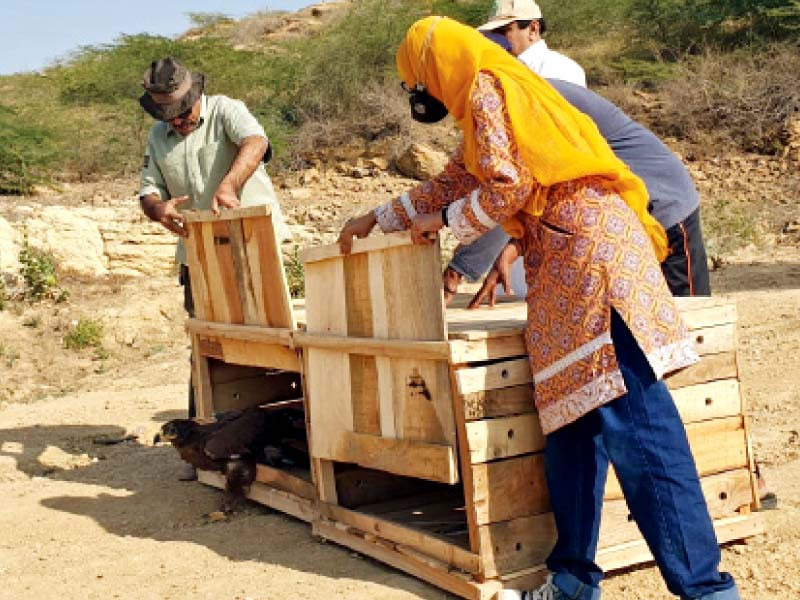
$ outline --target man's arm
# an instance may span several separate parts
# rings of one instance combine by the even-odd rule
[[[268,139],[257,134],[243,139],[235,158],[230,168],[220,184],[212,200],[212,210],[215,214],[219,214],[219,208],[222,207],[231,209],[239,207],[239,200],[238,195],[241,189],[256,169],[264,156],[269,144]]]
[[[142,210],[147,217],[154,222],[158,222],[173,233],[182,237],[187,237],[188,233],[185,227],[185,220],[177,208],[188,200],[188,196],[179,197],[164,201],[155,193],[140,196],[140,203]]]

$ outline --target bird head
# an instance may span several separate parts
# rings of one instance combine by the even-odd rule
[[[194,430],[196,425],[194,421],[190,419],[174,419],[164,424],[161,428],[160,432],[156,436],[156,442],[163,440],[174,444],[172,445],[180,445],[186,441]]]

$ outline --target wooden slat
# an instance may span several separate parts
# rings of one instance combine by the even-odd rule
[[[398,232],[381,235],[376,235],[361,239],[354,239],[352,244],[351,255],[354,254],[383,250],[396,247],[412,246],[410,233],[406,232]],[[310,263],[343,257],[338,244],[331,244],[329,245],[319,246],[301,251],[300,256],[301,260],[305,263]]]
[[[347,462],[392,473],[450,484],[458,483],[458,473],[454,448],[444,444],[435,444],[398,439],[391,439],[379,436],[345,431],[339,434],[336,445],[329,454],[316,451],[314,456],[342,462]]]
[[[191,333],[235,340],[256,342],[261,343],[283,345],[287,347],[292,347],[292,331],[285,328],[270,328],[266,327],[220,323],[195,319],[188,319],[185,326],[186,330]]]
[[[455,364],[474,362],[526,355],[526,350],[522,335],[510,335],[476,340],[451,339],[449,343],[450,351],[450,363]]]
[[[684,297],[676,298],[677,304],[684,322],[691,331],[702,328],[717,326],[717,325],[735,323],[737,320],[737,309],[735,304],[727,300],[721,300],[717,303],[710,302],[704,306],[703,303],[694,302],[696,303],[682,301]]]
[[[732,351],[715,354],[704,355],[701,361],[671,375],[666,376],[664,380],[667,386],[672,390],[705,382],[723,379],[733,379],[737,377],[736,353]]]
[[[672,396],[684,423],[691,423],[704,420],[733,416],[741,414],[742,409],[738,379],[728,379],[699,384],[672,390]]]
[[[260,279],[262,283],[260,288],[256,288],[256,293],[262,296],[255,301],[263,310],[265,318],[264,325],[272,327],[285,327],[296,330],[296,322],[292,309],[291,299],[281,254],[280,241],[277,237],[271,216],[258,219],[250,218],[243,220],[243,230],[251,272],[255,281]]]
[[[516,386],[491,390],[483,390],[467,394],[462,397],[460,402],[464,405],[466,420],[475,420],[487,418],[507,416],[518,414],[530,413],[535,411],[533,385],[529,383]]]
[[[271,207],[268,205],[259,205],[255,206],[233,209],[225,209],[221,210],[219,215],[215,215],[211,210],[195,210],[181,212],[187,223],[233,220],[256,217],[262,217],[271,215]]]
[[[240,324],[244,323],[244,317],[242,307],[242,300],[239,294],[239,287],[237,283],[237,275],[234,262],[232,248],[228,226],[230,222],[220,221],[210,223],[214,238],[214,250],[216,254],[222,280],[222,289],[220,293],[226,298],[230,318],[229,322]]]
[[[283,345],[263,343],[245,340],[222,338],[216,338],[222,348],[222,359],[227,363],[250,366],[266,367],[291,371],[300,371],[300,360],[296,351]]]
[[[282,470],[268,466],[269,465],[257,464],[256,481],[261,483],[290,493],[298,497],[312,500],[316,500],[316,491],[314,485],[309,481],[293,476]]]
[[[476,522],[480,525],[509,520],[521,516],[542,513],[549,510],[549,498],[547,487],[543,454],[539,453],[520,457],[512,460],[507,460],[490,463],[473,465],[470,470],[472,475],[475,513]]]
[[[318,520],[318,512],[315,502],[254,481],[246,497],[254,501],[290,515],[301,520],[312,523]],[[198,471],[198,482],[224,490],[224,477],[219,473],[207,471]]]
[[[402,340],[345,336],[317,335],[299,332],[294,334],[294,342],[297,346],[333,349],[352,354],[360,354],[393,358],[409,358],[443,360],[447,360],[449,353],[448,343],[443,341],[424,341]]]
[[[534,413],[514,416],[475,421],[466,424],[466,433],[469,446],[470,457],[471,463],[480,463],[513,456],[541,451],[544,447],[544,438],[538,418]]]
[[[405,545],[425,553],[447,565],[472,573],[478,573],[480,569],[480,557],[476,554],[457,545],[453,544],[411,528],[393,522],[384,518],[380,518],[329,504],[320,503],[320,511],[322,516],[358,529],[364,532],[379,536],[393,542]]]
[[[197,416],[201,418],[208,418],[212,416],[214,411],[213,406],[212,386],[211,382],[209,366],[209,360],[200,353],[199,349],[200,343],[197,335],[192,335],[192,364],[193,372],[192,383],[194,391],[194,400]]]
[[[212,224],[208,222],[204,222],[200,225],[207,277],[206,278],[208,295],[210,299],[215,322],[231,323],[231,312],[228,306],[228,301],[224,289],[224,282],[215,245]]]
[[[195,315],[202,319],[214,319],[214,315],[210,296],[208,290],[205,261],[205,252],[203,246],[202,232],[200,225],[188,225],[189,236],[185,239],[187,258]]]
[[[735,342],[735,337],[736,327],[735,323],[723,324],[697,329],[690,332],[691,336],[694,340],[698,354],[702,356],[709,354],[714,354],[724,352],[734,351],[736,347]]]
[[[532,378],[529,359],[525,357],[501,362],[482,367],[459,369],[455,374],[458,394],[464,395],[482,391],[508,387],[531,383]]]
[[[404,546],[361,532],[355,528],[326,521],[320,521],[313,524],[314,534],[344,546],[410,574],[467,600],[493,600],[502,585],[498,582],[477,583],[450,572],[446,564],[436,560],[422,557],[418,554],[403,550]]]
[[[256,294],[249,265],[241,221],[229,221],[227,223],[237,287],[243,315],[243,322],[247,325],[265,325],[262,316],[259,312],[256,300]],[[261,286],[265,282],[259,282]]]

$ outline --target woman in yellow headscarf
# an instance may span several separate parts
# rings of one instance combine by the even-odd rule
[[[526,339],[535,385],[534,398],[546,440],[548,482],[559,538],[547,565],[556,574],[547,597],[595,600],[602,572],[594,563],[604,485],[609,461],[614,464],[631,511],[647,540],[670,590],[684,598],[738,599],[732,577],[718,572],[719,552],[683,426],[661,376],[698,360],[658,264],[667,255],[664,229],[648,214],[645,185],[615,156],[591,120],[567,103],[548,83],[475,30],[447,18],[430,17],[413,24],[397,52],[398,69],[416,120],[431,122],[450,112],[463,133],[463,144],[440,175],[345,225],[338,241],[346,254],[354,236],[365,237],[377,223],[384,232],[410,229],[415,243],[430,243],[429,235],[448,225],[459,242],[470,243],[500,223],[514,239],[511,250],[523,256],[526,269],[528,314]]]

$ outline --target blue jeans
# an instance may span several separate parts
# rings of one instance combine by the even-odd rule
[[[547,566],[554,574],[554,584],[569,597],[578,600],[596,600],[600,594],[599,583],[604,574],[594,561],[597,547],[603,497],[609,462],[614,466],[630,511],[651,551],[669,590],[683,599],[722,600],[740,600],[732,576],[718,571],[720,552],[683,425],[673,401],[663,381],[656,380],[648,362],[622,319],[612,310],[611,335],[628,393],[547,436],[545,453],[547,480],[558,533],[558,540],[547,561]]]

